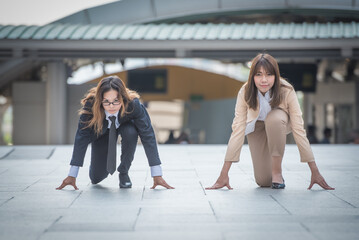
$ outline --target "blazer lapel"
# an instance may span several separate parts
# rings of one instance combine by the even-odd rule
[[[126,121],[126,117],[121,117],[121,116],[120,112],[117,117],[118,121],[121,127],[121,123],[122,124]],[[119,133],[120,128],[117,129],[118,133]]]
[[[126,115],[122,117],[121,116],[120,112],[117,117],[118,121],[120,125],[128,120],[128,117],[127,119]]]

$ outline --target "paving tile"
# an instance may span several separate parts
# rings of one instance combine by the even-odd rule
[[[61,192],[54,190],[56,189],[51,189],[51,194],[41,194],[30,192],[25,192],[19,193],[11,200],[2,205],[0,209],[20,210],[35,209],[38,211],[43,211],[48,209],[67,208],[71,205],[74,200],[78,197],[79,192],[69,191],[65,192],[65,191]]]
[[[1,146],[0,151],[0,160],[4,159],[4,157],[5,157],[11,153],[14,149],[14,147],[10,146]]]
[[[40,240],[60,240],[67,239],[72,240],[85,239],[89,240],[108,239],[121,239],[142,240],[144,239],[149,240],[170,239],[177,240],[181,240],[185,239],[190,240],[201,240],[222,239],[222,235],[220,232],[206,231],[165,231],[132,231],[124,232],[126,231],[112,232],[107,231],[105,232],[97,232],[93,231],[81,232],[47,232],[41,236]]]
[[[51,146],[16,146],[18,147],[14,147],[13,151],[11,151],[6,154],[4,154],[3,159],[12,160],[20,160],[25,159],[29,160],[36,159],[47,159],[51,156],[55,149],[55,147]]]
[[[127,221],[128,222],[111,223],[103,223],[96,221],[92,222],[88,222],[84,223],[83,222],[77,223],[58,223],[50,227],[47,231],[52,232],[67,232],[65,231],[74,232],[83,232],[92,231],[96,232],[127,231],[132,231],[134,223]]]
[[[133,183],[132,189],[119,189],[118,173],[110,176],[98,184],[92,185],[88,176],[90,160],[90,147],[86,153],[84,166],[80,170],[77,180],[78,190],[68,187],[60,191],[56,190],[68,173],[72,149],[72,145],[62,146],[43,146],[44,149],[54,149],[49,159],[34,158],[0,159],[0,239],[84,239],[88,240],[112,238],[127,239],[259,239],[359,239],[359,185],[355,184],[359,179],[359,148],[347,145],[312,146],[320,171],[330,185],[337,188],[333,191],[325,191],[316,185],[312,190],[307,190],[310,180],[310,172],[306,163],[300,163],[297,147],[293,145],[287,145],[283,163],[283,172],[286,182],[286,189],[277,191],[269,188],[261,188],[255,183],[249,149],[247,145],[243,146],[240,162],[233,164],[230,173],[230,184],[235,189],[207,190],[203,189],[214,184],[219,175],[226,149],[226,145],[159,145],[163,171],[165,180],[176,189],[168,190],[158,186],[155,190],[150,189],[153,183],[143,147],[139,145],[129,174]],[[9,153],[13,147],[15,152],[19,147],[15,146],[10,148],[0,147],[0,156]],[[26,146],[30,151],[33,146]]]
[[[296,240],[300,240],[304,239],[313,240],[317,239],[310,233],[303,231],[299,232],[285,231],[281,231],[271,232],[263,231],[259,228],[258,227],[257,231],[253,231],[247,232],[249,231],[239,232],[233,232],[225,233],[225,238],[223,238],[227,240],[244,239],[259,240],[266,239],[287,240],[287,239]]]
[[[311,233],[319,239],[330,239],[334,237],[332,236],[340,236],[341,239],[358,239],[359,234],[358,234],[357,230],[359,225],[359,220],[355,220],[357,221],[347,222],[327,222],[321,223],[323,222],[318,222],[304,223],[304,225],[308,228]]]
[[[86,224],[91,224],[96,223],[103,224],[107,223],[112,224],[126,224],[131,223],[133,226],[135,222],[140,211],[140,207],[129,205],[124,205],[116,206],[109,208],[105,208],[100,205],[98,206],[94,206],[91,208],[70,208],[66,211],[63,211],[61,219],[55,224],[72,224],[76,225],[77,223]]]

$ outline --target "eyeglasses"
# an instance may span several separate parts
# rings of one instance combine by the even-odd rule
[[[111,104],[115,106],[118,105],[120,105],[120,102],[117,100],[116,100],[112,102],[110,102],[106,100],[107,101],[104,101],[102,102],[103,106],[110,106]]]

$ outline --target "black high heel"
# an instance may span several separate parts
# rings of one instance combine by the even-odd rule
[[[283,178],[281,179],[283,179],[283,183],[278,183],[272,182],[272,184],[271,188],[274,189],[284,189],[285,187],[285,182]]]

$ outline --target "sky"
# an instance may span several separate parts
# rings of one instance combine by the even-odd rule
[[[112,2],[115,2],[115,0],[0,0],[0,25],[42,25],[46,24],[79,11],[84,9],[101,5]]]

